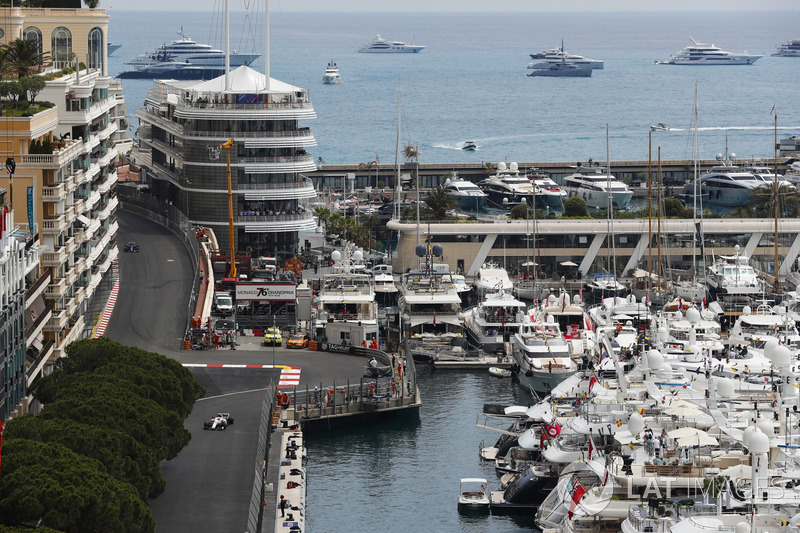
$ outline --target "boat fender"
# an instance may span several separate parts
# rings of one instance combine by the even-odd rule
[[[528,370],[525,372],[525,376],[527,377],[531,377],[533,374],[534,373],[530,370]]]

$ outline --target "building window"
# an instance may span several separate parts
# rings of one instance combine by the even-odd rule
[[[103,66],[103,34],[101,28],[95,27],[89,31],[88,38],[88,54],[89,54],[87,67],[89,68],[102,70]]]
[[[43,51],[43,43],[42,32],[36,27],[31,26],[25,29],[23,33],[23,38],[28,41],[32,41],[37,43],[38,47],[38,52],[40,55]]]
[[[58,27],[53,30],[51,44],[53,63],[59,68],[64,68],[70,64],[72,53],[72,38],[70,30],[64,27]]]

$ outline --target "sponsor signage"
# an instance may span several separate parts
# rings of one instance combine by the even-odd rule
[[[236,301],[292,301],[296,300],[296,287],[294,283],[236,283]]]
[[[321,350],[323,351],[341,353],[351,353],[354,347],[350,346],[327,343],[323,343],[321,346]]]

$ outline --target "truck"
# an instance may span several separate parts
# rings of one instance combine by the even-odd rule
[[[234,307],[233,298],[229,292],[215,292],[212,309],[214,310],[223,316],[229,316],[233,314]]]

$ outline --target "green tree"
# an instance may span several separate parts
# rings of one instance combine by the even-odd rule
[[[120,481],[132,484],[142,499],[154,498],[163,493],[165,486],[158,461],[154,452],[122,432],[112,429],[77,423],[71,420],[49,419],[42,417],[26,415],[10,420],[6,426],[4,436],[8,439],[18,438],[60,444],[77,453],[101,462],[108,473]]]
[[[486,175],[489,176],[496,173],[497,167],[494,163],[490,162],[484,162],[483,165],[483,169]]]
[[[439,186],[432,189],[427,196],[424,201],[433,212],[433,215],[436,220],[445,220],[447,216],[446,212],[454,206],[453,200],[447,193],[446,188]]]
[[[126,533],[148,533],[155,531],[155,522],[147,506],[131,485],[119,481],[108,474],[100,463],[93,459],[80,455],[61,445],[18,438],[9,438],[3,442],[3,475],[0,484],[0,522],[7,524],[38,524],[69,533],[111,531]]]
[[[318,221],[318,225],[323,225],[327,226],[327,223],[331,215],[330,209],[324,208],[315,208],[315,213],[317,216]]]
[[[4,81],[0,83],[0,98],[11,101],[19,101],[20,97],[24,92],[22,86],[19,81]]]
[[[582,198],[575,196],[564,201],[564,217],[584,217],[588,216],[588,211],[586,203]]]
[[[18,38],[2,46],[6,54],[6,60],[10,71],[16,74],[20,79],[32,73],[35,68],[42,66],[45,62],[49,60],[49,52],[40,53],[38,43],[24,39]]]
[[[84,0],[84,4],[90,9],[94,9],[100,4],[100,0]]]
[[[533,209],[526,204],[520,204],[512,207],[509,213],[510,219],[533,219]]]
[[[19,81],[21,88],[28,97],[27,98],[31,105],[34,104],[36,96],[46,87],[46,82],[43,76],[39,75],[24,76]]]
[[[681,200],[674,198],[666,198],[663,202],[663,216],[667,218],[691,218],[691,210],[687,210]]]

